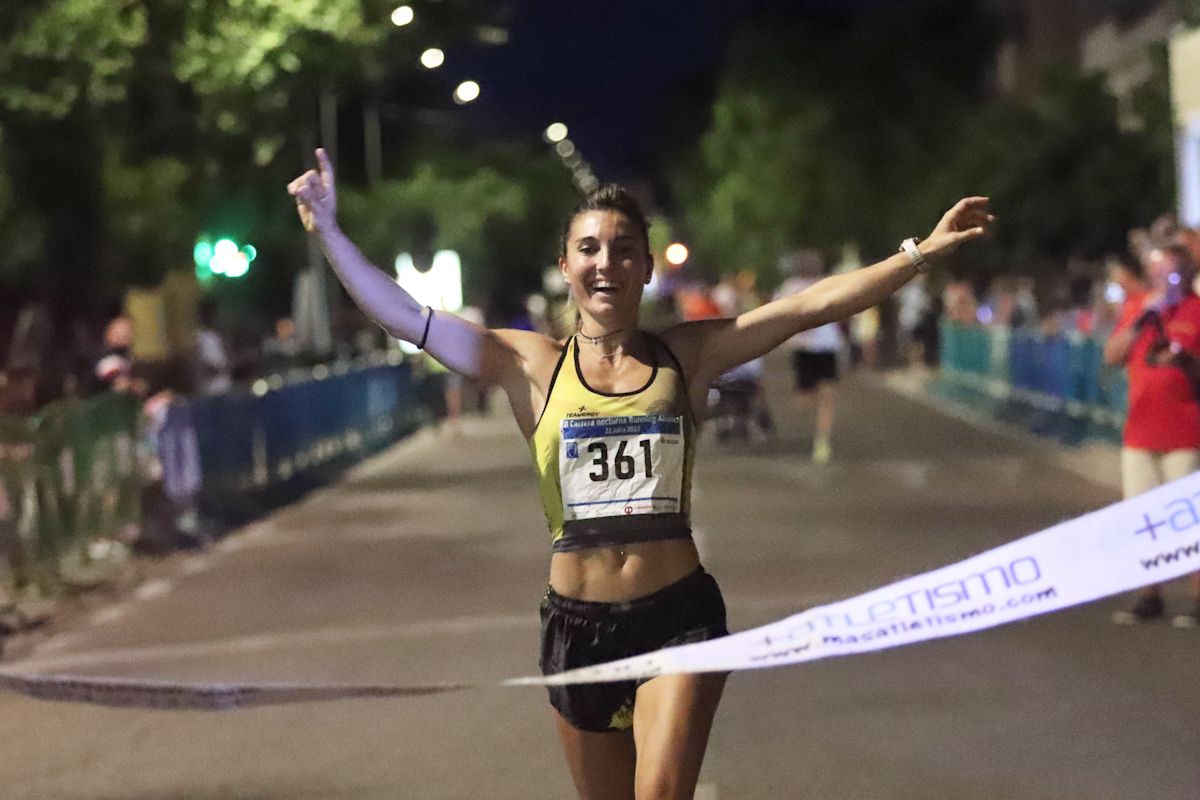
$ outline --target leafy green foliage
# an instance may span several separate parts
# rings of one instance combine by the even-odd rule
[[[339,201],[345,226],[369,258],[377,264],[390,265],[399,252],[431,245],[435,250],[448,249],[459,251],[465,263],[479,263],[486,255],[484,232],[489,221],[516,221],[524,215],[527,199],[525,188],[487,167],[460,178],[443,174],[434,163],[419,164],[409,179],[386,181],[366,191],[343,191]],[[432,235],[432,242],[422,241]]]
[[[123,99],[136,48],[144,44],[147,30],[147,13],[144,0],[52,0],[48,2],[15,1],[6,4],[5,14],[0,24],[0,106],[8,110],[63,118],[79,103],[107,103]]]
[[[953,151],[951,147],[963,123],[962,110],[977,103],[996,33],[993,22],[970,3],[925,0],[861,17],[766,18],[738,34],[714,108],[712,125],[701,143],[699,164],[683,170],[676,183],[701,260],[715,273],[751,267],[765,286],[776,282],[775,259],[793,246],[815,246],[836,253],[846,241],[859,241],[869,253],[931,225],[950,198],[930,176]]]
[[[0,140],[0,284],[23,287],[78,307],[130,284],[156,283],[164,271],[188,262],[194,237],[205,231],[235,232],[254,241],[263,253],[253,279],[242,288],[272,299],[287,295],[291,271],[305,260],[304,240],[282,188],[301,166],[299,156],[316,142],[318,94],[339,91],[344,105],[377,91],[396,71],[413,81],[415,48],[432,34],[446,45],[471,34],[484,16],[502,5],[492,0],[446,0],[421,8],[419,38],[389,25],[389,0],[7,0],[0,21],[0,127],[14,134]],[[526,181],[532,174],[474,171],[447,142],[427,148],[428,132],[405,131],[399,156],[430,162],[397,187],[379,187],[380,202],[364,203],[364,222],[380,252],[402,242],[405,216],[428,216],[438,225],[439,245],[482,254],[489,226],[510,225],[528,231]],[[375,219],[393,202],[392,219]]]
[[[202,120],[222,134],[246,136],[260,131],[264,125],[296,128],[296,100],[306,100],[312,104],[321,85],[332,85],[355,74],[361,53],[382,40],[386,20],[366,21],[360,0],[239,0],[227,3],[210,0],[188,0],[181,39],[175,50],[173,67],[176,78],[190,87],[201,100]],[[255,147],[261,158],[263,144],[260,140]]]
[[[141,284],[156,284],[167,270],[187,267],[190,250],[198,231],[195,209],[186,190],[193,173],[180,159],[165,157],[153,158],[134,164],[123,161],[115,142],[105,147],[102,171],[103,208],[108,224],[109,248],[127,261],[129,277]]]
[[[1193,26],[1200,25],[1200,0],[1176,0],[1180,9],[1181,14],[1186,23]]]
[[[177,75],[202,94],[216,93],[242,87],[259,92],[275,87],[282,76],[299,73],[303,65],[304,50],[318,48],[324,43],[339,42],[369,44],[378,38],[378,25],[373,32],[363,19],[361,3],[356,0],[243,0],[223,5],[194,0],[189,4],[185,37],[177,50]]]
[[[983,177],[1005,221],[997,231],[1015,266],[1051,269],[1071,256],[1094,258],[1123,248],[1128,228],[1148,222],[1171,205],[1173,194],[1173,159],[1169,141],[1164,149],[1161,134],[1145,123],[1142,129],[1123,129],[1118,122],[1117,103],[1106,89],[1101,76],[1049,75],[1043,99],[1030,109],[1009,105],[982,117],[972,127],[976,157],[984,156],[988,163],[967,166],[970,171]]]
[[[0,249],[0,281],[17,282],[28,274],[36,262],[44,244],[45,226],[40,216],[14,201],[11,176],[0,162],[0,240],[5,243]],[[5,140],[0,130],[0,152],[3,152]]]
[[[1000,216],[997,248],[976,248],[975,266],[992,260],[995,267],[1054,270],[1070,256],[1097,257],[1123,246],[1127,229],[1147,222],[1172,204],[1174,162],[1165,55],[1160,46],[1154,53],[1155,76],[1132,99],[1137,125],[1126,125],[1101,78],[1062,71],[1045,75],[1037,103],[1027,104],[994,95],[989,80],[999,30],[981,3],[922,0],[883,8],[865,17],[806,18],[802,23],[771,17],[741,33],[734,45],[696,161],[675,173],[675,183],[698,254],[713,273],[751,267],[768,286],[776,279],[775,258],[792,247],[809,245],[835,254],[844,242],[857,241],[868,256],[889,253],[904,236],[926,234],[946,208],[963,195],[990,195]]]

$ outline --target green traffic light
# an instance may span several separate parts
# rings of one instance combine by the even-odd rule
[[[194,261],[198,269],[202,267],[208,270],[208,266],[213,256],[213,247],[207,239],[202,238],[197,240],[193,252]]]
[[[257,257],[257,249],[248,244],[241,247],[232,239],[227,237],[220,238],[214,243],[210,243],[207,237],[200,237],[194,247],[193,255],[196,265],[196,275],[203,284],[211,281],[214,275],[222,275],[228,278],[239,278],[248,273],[250,263]]]
[[[210,267],[214,273],[228,275],[238,255],[237,245],[232,239],[222,238],[217,241],[213,247],[213,255],[209,263]]]

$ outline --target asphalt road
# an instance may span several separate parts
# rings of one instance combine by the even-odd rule
[[[230,537],[208,552],[161,561],[140,589],[56,626],[52,634],[26,643],[3,666],[57,672],[209,681],[432,682],[491,679],[536,673],[537,609],[550,554],[526,449],[510,421],[473,419],[461,437],[424,432],[358,468],[344,480]],[[922,800],[1195,800],[1200,794],[1200,633],[1158,625],[1122,629],[1108,623],[1112,600],[977,634],[880,653],[733,676],[728,685],[701,780],[701,798],[918,799]],[[832,462],[823,468],[807,460],[809,414],[792,407],[780,373],[771,386],[781,430],[776,440],[750,447],[701,447],[693,518],[703,557],[724,588],[733,629],[743,629],[953,561],[1116,500],[1112,490],[1058,468],[1039,451],[945,416],[860,378],[844,383]],[[494,688],[412,699],[338,702],[224,713],[121,711],[0,696],[0,799],[17,800],[368,800],[387,798],[572,798],[542,690]],[[1181,605],[1184,588],[1175,585],[1167,599]]]

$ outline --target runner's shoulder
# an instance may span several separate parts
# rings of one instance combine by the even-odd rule
[[[718,318],[680,322],[656,334],[679,361],[687,375],[694,373],[702,351],[709,337],[715,333],[729,326],[732,320],[728,318]]]
[[[539,332],[520,329],[499,328],[492,330],[492,334],[505,346],[515,353],[523,364],[526,373],[535,373],[548,364],[550,370],[554,368],[565,349],[565,340],[557,340]]]

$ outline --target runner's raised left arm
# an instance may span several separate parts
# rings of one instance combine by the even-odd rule
[[[908,254],[901,252],[869,267],[825,278],[804,291],[766,304],[735,318],[680,324],[666,333],[669,342],[696,366],[697,379],[716,376],[733,367],[765,354],[798,332],[850,317],[881,302],[918,274],[916,263]],[[985,236],[994,220],[985,197],[970,197],[962,200],[947,212],[930,235],[917,245],[921,256],[935,267],[963,244]]]

